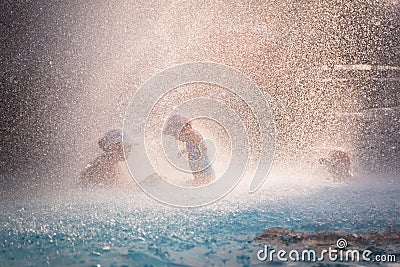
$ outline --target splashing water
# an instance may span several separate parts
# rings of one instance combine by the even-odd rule
[[[102,266],[142,266],[146,264],[175,266],[182,265],[196,266],[207,265],[243,266],[257,263],[256,253],[262,246],[253,241],[254,237],[265,229],[279,226],[284,228],[311,232],[335,230],[348,231],[354,233],[400,227],[400,208],[398,202],[392,202],[400,196],[400,188],[386,182],[373,180],[368,183],[320,187],[308,185],[295,185],[272,180],[267,187],[254,195],[240,194],[232,194],[213,205],[195,209],[180,209],[159,204],[139,190],[130,191],[121,189],[100,189],[89,192],[76,190],[59,195],[55,193],[16,202],[8,200],[1,201],[0,231],[1,249],[0,262],[2,266],[24,265],[41,266],[45,265],[54,266],[84,266],[100,264]]]
[[[256,252],[261,246],[252,239],[266,228],[276,227],[313,232],[317,231],[340,230],[354,233],[400,227],[399,142],[400,124],[398,83],[399,1],[356,1],[334,5],[328,2],[298,3],[283,0],[276,3],[228,3],[224,0],[205,3],[172,1],[167,3],[121,1],[117,3],[80,3],[75,6],[38,7],[29,21],[39,29],[27,30],[22,39],[31,41],[21,46],[12,62],[22,60],[5,83],[17,93],[21,86],[28,88],[29,93],[21,98],[20,117],[15,117],[18,130],[10,130],[11,149],[6,153],[15,173],[1,173],[5,186],[0,188],[0,266],[85,266],[204,265],[243,266],[257,264]],[[267,182],[254,194],[248,194],[249,173],[235,190],[219,202],[199,209],[179,209],[159,204],[130,183],[128,188],[117,188],[86,190],[74,186],[83,167],[98,153],[96,140],[109,129],[121,127],[126,108],[140,85],[157,72],[174,65],[192,61],[212,61],[235,68],[251,79],[267,96],[273,112],[277,129],[276,160]],[[251,111],[252,103],[245,103],[226,90],[210,85],[206,88],[194,86],[174,89],[157,103],[153,112],[160,116],[191,97],[208,96],[236,109],[249,129],[250,148],[256,150],[258,134]],[[336,147],[351,152],[358,180],[345,184],[332,184],[327,182],[317,160]],[[221,151],[215,171],[222,173],[229,159],[229,141],[223,130],[219,133],[199,122],[196,126],[206,136],[218,136],[216,146]],[[31,51],[41,55],[30,60]],[[51,15],[40,16],[47,9]],[[12,28],[11,33],[20,33]]]

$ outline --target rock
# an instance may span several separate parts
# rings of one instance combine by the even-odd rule
[[[400,251],[400,230],[394,230],[394,229],[379,231],[372,231],[361,234],[357,234],[339,231],[335,231],[319,233],[308,233],[300,231],[291,231],[277,227],[266,230],[254,238],[256,241],[262,243],[267,243],[273,246],[282,247],[286,246],[295,249],[306,249],[311,248],[316,251],[320,251],[329,247],[337,248],[336,242],[340,239],[344,239],[347,243],[345,247],[353,249],[365,250],[369,247],[374,247],[374,251],[384,251],[388,249]]]

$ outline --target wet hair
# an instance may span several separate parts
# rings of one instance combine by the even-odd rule
[[[177,130],[181,129],[188,126],[191,126],[191,123],[189,119],[184,116],[179,114],[176,114],[167,119],[166,124],[163,130],[163,133],[171,135],[172,134],[177,134]]]
[[[106,152],[110,152],[112,145],[119,143],[126,145],[132,145],[132,143],[131,139],[126,136],[124,136],[124,140],[122,140],[122,130],[120,129],[112,129],[104,134],[104,136],[98,140],[98,144],[101,149]]]

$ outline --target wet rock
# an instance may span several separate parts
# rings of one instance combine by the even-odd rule
[[[273,246],[285,246],[297,249],[304,249],[311,248],[318,251],[325,249],[329,246],[333,247],[337,247],[337,243],[339,239],[345,239],[346,243],[345,247],[347,248],[363,250],[370,248],[371,251],[376,252],[380,252],[389,250],[392,251],[400,251],[400,230],[396,230],[392,229],[379,231],[371,231],[360,234],[357,234],[340,231],[323,232],[315,233],[308,233],[300,231],[291,231],[281,228],[272,228],[264,231],[255,238],[256,241],[262,243],[267,243]]]

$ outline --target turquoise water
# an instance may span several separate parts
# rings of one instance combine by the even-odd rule
[[[213,205],[195,209],[182,209],[169,207],[156,202],[140,191],[128,192],[118,189],[102,190],[90,192],[56,192],[52,194],[20,199],[5,199],[1,202],[0,233],[0,266],[175,266],[241,266],[262,264],[256,259],[256,252],[263,247],[252,239],[266,228],[275,227],[306,231],[337,230],[356,232],[385,229],[389,227],[400,228],[400,187],[396,184],[376,183],[367,186],[353,185],[335,186],[303,191],[305,193],[295,194],[290,193],[295,189],[264,189],[254,195],[240,194],[228,197]]]

